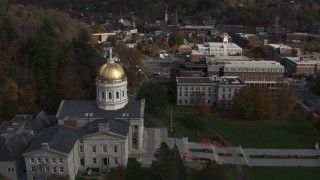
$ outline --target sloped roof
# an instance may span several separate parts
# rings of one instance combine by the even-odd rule
[[[87,113],[93,113],[93,116],[89,118],[93,118],[101,119],[106,118],[122,118],[124,114],[129,114],[130,119],[131,118],[141,118],[141,100],[137,100],[132,96],[128,96],[129,101],[128,102],[123,108],[116,110],[104,110],[99,108],[94,100],[65,100],[61,102],[59,109],[56,116],[58,119],[87,118],[85,115]]]
[[[11,134],[6,137],[0,137],[1,138],[0,143],[1,141],[0,150],[0,161],[11,161],[16,160],[21,157],[22,157],[22,155],[25,151],[27,149],[28,143],[26,139],[23,136],[15,134]]]
[[[99,126],[98,128],[99,123],[109,123],[109,126],[110,132],[124,136],[127,136],[129,129],[129,122],[125,122],[121,120],[111,119],[101,119],[99,120],[98,120],[91,122],[84,127],[78,129],[78,136],[81,137],[85,135],[91,134],[99,131]]]
[[[55,116],[46,114],[45,112],[41,111],[27,126],[27,128],[36,131],[41,130],[46,128],[51,127],[57,124],[57,118]]]
[[[75,129],[65,126],[57,125],[50,128],[44,129],[40,134],[37,139],[33,142],[27,150],[26,152],[29,152],[42,149],[42,143],[48,143],[49,145],[49,149],[51,149],[60,152],[66,153],[70,153],[77,139],[77,134]]]

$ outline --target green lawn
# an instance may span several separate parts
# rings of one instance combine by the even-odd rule
[[[150,120],[148,118],[144,118],[144,127],[151,128],[157,127],[156,124],[155,124]]]
[[[230,118],[220,117],[216,115],[212,115],[198,116],[206,121],[209,125],[214,127],[224,134],[234,146],[242,145],[242,147],[263,148],[310,148],[314,147],[314,143],[319,140],[317,137],[316,130],[312,124],[311,120],[308,119],[306,115],[295,113],[287,120],[242,120]],[[181,107],[173,106],[173,132],[169,132],[169,137],[189,137],[189,141],[197,141],[196,133],[213,133],[206,128],[201,129],[189,128],[185,125],[184,120],[189,114],[187,113],[194,110],[189,107]],[[167,125],[168,129],[170,129],[170,108],[164,113],[159,113],[154,115],[157,117]]]
[[[271,180],[269,179],[278,180],[312,180],[319,179],[320,175],[320,168],[318,167],[247,167],[243,169],[245,170],[244,171],[248,180],[258,180],[256,179],[263,180]]]
[[[242,147],[263,148],[312,148],[317,140],[316,130],[313,126],[311,120],[308,119],[306,115],[303,115],[296,113],[287,120],[251,121],[247,121],[231,119],[227,119],[211,116],[207,116],[206,119],[210,124],[221,131],[230,140],[233,145],[241,145]]]

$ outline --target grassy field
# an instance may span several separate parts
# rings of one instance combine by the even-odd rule
[[[201,115],[196,115],[196,117],[204,121],[209,125],[217,129],[235,146],[241,145],[242,147],[259,148],[313,148],[316,141],[319,141],[316,130],[311,121],[305,114],[295,113],[288,119],[284,120],[242,120],[234,118],[217,116],[213,114],[200,116]],[[243,170],[248,180],[265,180],[269,179],[280,180],[285,180],[318,179],[320,175],[320,168],[286,167],[248,167],[244,166]],[[191,117],[192,112],[196,112],[195,108],[185,107],[179,107],[173,106],[173,132],[168,131],[170,137],[178,136],[176,137],[189,137],[189,141],[197,141],[196,134],[199,133],[214,133],[205,127],[200,129],[187,127],[184,119]],[[232,165],[222,165],[221,167],[226,175],[226,179],[233,180],[236,178],[236,166]],[[170,128],[170,109],[166,111],[167,112],[155,114],[156,117],[163,122]],[[205,179],[199,171],[188,169],[188,180],[197,179]],[[154,124],[150,126],[154,127]]]
[[[220,117],[216,115],[207,115],[203,116],[197,115],[197,118],[200,118],[205,121],[209,125],[217,129],[224,134],[231,143],[236,146],[241,145],[242,147],[263,148],[310,148],[314,147],[314,143],[319,140],[317,137],[316,130],[312,124],[311,120],[308,119],[306,115],[295,113],[287,120],[241,120],[232,118]],[[205,127],[200,129],[187,127],[184,121],[186,118],[191,117],[190,114],[193,110],[192,108],[178,107],[173,107],[173,132],[168,133],[170,137],[182,137],[184,136],[189,137],[189,141],[197,141],[196,134],[199,133],[213,133]],[[155,114],[155,116],[165,123],[169,129],[170,127],[170,110],[168,110],[164,113]]]
[[[316,130],[313,126],[311,120],[308,119],[306,115],[302,115],[297,113],[291,116],[288,120],[252,121],[247,121],[232,119],[226,119],[218,117],[210,116],[206,116],[206,120],[210,123],[209,124],[220,130],[230,141],[234,145],[242,145],[242,147],[263,148],[310,148],[314,147],[314,143],[318,140],[317,137]]]
[[[319,179],[320,175],[320,168],[318,167],[245,167],[244,170],[248,180],[258,180],[256,179],[263,180],[271,180],[269,179],[278,180],[312,180]]]

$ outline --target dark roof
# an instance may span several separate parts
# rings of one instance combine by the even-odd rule
[[[66,153],[70,153],[77,139],[82,137],[82,136],[91,134],[95,133],[99,131],[99,126],[98,128],[99,123],[109,123],[110,132],[124,136],[127,136],[129,129],[129,123],[121,120],[111,119],[102,119],[91,122],[85,126],[77,129],[71,128],[66,126],[58,125],[43,130],[38,137],[30,146],[25,152],[29,152],[42,149],[42,143],[48,143],[50,149],[60,152]]]
[[[22,155],[25,151],[27,149],[28,145],[32,143],[35,138],[36,137],[32,134],[31,133],[30,135],[31,131],[25,129],[25,125],[29,123],[32,119],[32,115],[16,115],[12,120],[3,122],[0,126],[0,161],[13,161],[18,160],[23,158]]]
[[[109,123],[109,126],[110,132],[124,136],[127,136],[129,129],[129,123],[122,120],[112,119],[102,119],[98,120],[91,122],[85,126],[78,129],[78,134],[79,138],[85,135],[91,134],[99,131],[99,126],[98,128],[99,123]]]
[[[30,146],[27,150],[26,152],[29,152],[42,149],[42,143],[48,143],[49,145],[49,149],[51,149],[60,152],[66,153],[70,153],[77,139],[77,134],[75,129],[65,126],[58,125],[43,130],[38,137]]]
[[[0,126],[0,134],[4,133],[7,134],[11,134],[15,133],[17,134],[22,133],[25,131],[20,131],[20,129],[24,129],[25,124],[30,123],[28,122],[32,121],[32,116],[30,115],[16,115],[14,118],[9,121],[7,121],[3,122]]]
[[[93,113],[93,116],[90,118],[96,118],[100,119],[109,118],[122,118],[124,114],[129,114],[129,117],[134,118],[140,118],[141,116],[141,100],[137,100],[132,96],[128,96],[129,101],[128,102],[126,106],[120,109],[116,110],[104,110],[99,108],[94,100],[63,100],[60,105],[59,109],[57,113],[57,118],[60,119],[86,118],[88,118],[84,115],[87,113]]]
[[[28,143],[24,137],[25,136],[15,134],[11,134],[6,137],[1,136],[0,139],[1,137],[0,143],[1,141],[0,150],[0,161],[11,161],[16,160],[22,157],[22,155],[25,151],[27,149]]]
[[[245,85],[245,84],[240,78],[236,77],[218,77],[222,79],[220,80],[216,80],[212,78],[214,77],[177,77],[176,80],[178,85],[185,84],[211,84],[228,85]]]
[[[57,118],[55,116],[46,114],[45,112],[41,111],[27,126],[28,129],[34,130],[36,131],[41,130],[46,128],[51,127],[57,124]]]

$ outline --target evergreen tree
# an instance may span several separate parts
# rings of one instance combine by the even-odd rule
[[[166,109],[167,103],[167,97],[165,93],[160,86],[160,85],[155,82],[151,81],[147,81],[149,82],[146,82],[141,86],[139,91],[137,94],[136,98],[139,99],[143,99],[143,97],[146,101],[146,111],[162,111]]]
[[[176,146],[172,149],[164,142],[162,142],[158,149],[156,151],[155,155],[154,155],[156,159],[157,160],[153,161],[151,166],[153,171],[152,172],[152,179],[159,180],[182,180],[186,179],[186,172],[180,155],[177,146]]]

